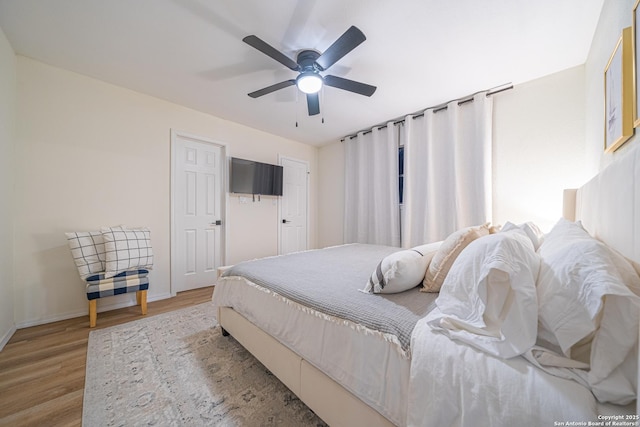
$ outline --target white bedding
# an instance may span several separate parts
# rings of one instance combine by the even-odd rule
[[[407,426],[441,426],[474,427],[479,425],[506,426],[522,425],[531,426],[553,426],[555,422],[579,422],[598,421],[598,415],[612,414],[617,415],[634,413],[635,405],[625,407],[599,404],[588,389],[576,382],[549,375],[537,368],[522,357],[505,360],[496,358],[462,343],[458,343],[435,331],[428,325],[428,317],[418,322],[413,332],[411,342],[412,354],[411,371],[408,395]],[[437,308],[431,315],[436,315]]]
[[[331,377],[395,424],[401,426],[443,426],[474,427],[480,424],[496,426],[529,425],[533,426],[554,425],[553,421],[598,421],[598,415],[634,414],[634,406],[599,405],[589,390],[576,382],[546,374],[520,356],[504,361],[433,331],[425,318],[419,321],[411,337],[412,359],[406,359],[383,337],[370,333],[347,322],[340,322],[290,301],[244,279],[235,277],[220,280],[215,288],[215,305],[231,307]]]
[[[235,277],[223,277],[216,283],[213,300],[216,312],[218,306],[231,307],[250,321],[304,358],[395,424],[401,426],[406,425],[406,405],[408,396],[410,360],[402,355],[397,346],[380,334],[374,333],[353,323],[322,314],[280,296],[243,278]]]
[[[506,360],[496,358],[463,343],[458,343],[441,333],[435,332],[427,323],[431,317],[438,315],[438,309],[418,322],[411,337],[411,360],[407,359],[383,334],[376,333],[349,322],[317,312],[274,293],[242,277],[220,278],[214,290],[214,305],[232,308],[308,361],[398,426],[477,426],[480,419],[484,425],[500,426],[525,425],[553,425],[554,421],[598,421],[598,415],[618,415],[635,413],[635,403],[626,407],[599,404],[588,389],[576,382],[547,374],[521,356]]]

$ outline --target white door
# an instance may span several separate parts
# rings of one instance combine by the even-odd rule
[[[224,157],[222,146],[209,143],[204,140],[178,133],[173,133],[173,202],[172,211],[173,215],[172,272],[172,293],[213,285],[216,280],[217,269],[222,263],[222,244],[224,187],[223,182]]]
[[[283,167],[283,194],[280,201],[280,216],[281,220],[280,227],[280,254],[285,254],[308,249],[307,234],[308,176],[308,163],[303,161],[282,157],[279,162]]]

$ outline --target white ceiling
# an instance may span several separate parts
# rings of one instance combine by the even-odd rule
[[[290,139],[319,146],[356,131],[437,104],[481,90],[511,82],[517,84],[585,63],[604,0],[207,0],[0,0],[0,25],[16,53]],[[321,115],[308,117],[305,99],[294,86],[252,100],[247,93],[298,75],[243,42],[242,38],[253,33],[294,60],[300,49],[326,50],[351,24],[357,26],[368,39],[324,73],[373,84],[379,88],[371,98],[329,87],[321,95]]]

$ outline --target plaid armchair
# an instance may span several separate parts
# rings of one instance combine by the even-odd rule
[[[143,315],[147,314],[147,292],[149,285],[148,275],[153,263],[153,258],[148,229],[127,229],[123,227],[104,228],[100,231],[66,233],[68,243],[80,276],[86,283],[86,293],[89,304],[89,313],[90,327],[95,327],[97,319],[97,299],[130,292],[136,292],[136,304],[140,306]]]

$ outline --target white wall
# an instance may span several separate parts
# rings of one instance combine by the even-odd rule
[[[318,243],[319,247],[324,247],[342,244],[344,235],[343,224],[344,226],[344,192],[345,164],[343,143],[338,141],[320,148],[318,160],[321,180],[318,197]]]
[[[79,279],[63,233],[67,231],[93,230],[110,225],[148,226],[151,230],[156,265],[150,276],[149,300],[169,297],[170,291],[170,130],[174,129],[206,137],[228,144],[228,155],[277,164],[278,154],[309,161],[311,174],[310,197],[310,247],[316,247],[317,148],[275,136],[100,81],[18,56],[17,67],[17,137],[15,167],[15,321],[19,327],[85,314],[87,303],[83,282]],[[226,264],[277,253],[277,206],[269,201],[239,205],[237,197],[231,196],[227,226],[229,249]],[[98,310],[117,305],[132,304],[135,296],[121,295],[98,301]]]
[[[494,96],[493,147],[493,223],[503,224],[507,221],[517,222],[532,221],[540,226],[543,230],[548,231],[562,214],[562,193],[564,188],[576,188],[589,178],[590,172],[585,166],[585,119],[584,66],[579,66],[516,86],[511,90]]]
[[[604,154],[604,87],[603,78],[606,65],[624,28],[632,25],[632,10],[635,0],[605,0],[599,21],[585,66],[586,72],[586,136],[587,164],[593,176],[618,156],[623,155],[629,148],[637,143],[638,138],[637,133],[619,149],[613,153]]]
[[[15,330],[13,303],[14,297],[13,244],[14,218],[13,209],[14,203],[13,176],[15,129],[16,64],[15,55],[2,29],[0,29],[0,350],[2,349]]]

